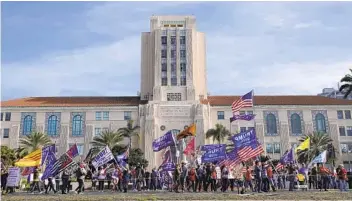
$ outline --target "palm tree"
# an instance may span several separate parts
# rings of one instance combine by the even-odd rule
[[[119,133],[124,137],[128,138],[129,140],[129,147],[131,147],[132,143],[132,139],[130,139],[134,136],[137,136],[139,139],[139,136],[140,126],[133,126],[133,120],[129,120],[126,127],[120,128],[118,129],[118,133]]]
[[[339,91],[343,93],[345,99],[351,94],[352,90],[352,74],[347,74],[341,79],[340,83],[341,81],[343,84],[344,85],[340,86]],[[352,73],[352,69],[350,69],[351,73]]]
[[[20,144],[21,150],[20,148],[20,153],[30,153],[38,149],[44,147],[42,146],[48,145],[52,143],[51,140],[48,136],[48,135],[38,132],[34,132],[29,135],[27,135],[23,138],[21,138],[19,142]]]
[[[331,147],[331,145],[333,141],[328,134],[320,132],[315,132],[302,136],[300,140],[298,141],[301,143],[309,137],[310,139],[310,148],[305,150],[299,150],[297,154],[299,163],[308,163],[322,152],[328,149],[329,143]]]
[[[218,143],[219,144],[224,141],[224,138],[231,135],[231,132],[225,127],[221,124],[216,124],[215,126],[215,130],[214,128],[210,129],[206,132],[206,137],[207,139],[212,137],[214,143],[216,140]]]
[[[101,149],[107,146],[108,146],[110,150],[116,149],[117,147],[121,146],[121,142],[122,142],[124,137],[119,133],[108,130],[109,131],[103,131],[101,135],[97,136],[94,137],[92,142],[91,143],[93,147],[92,151],[95,153],[99,152]]]

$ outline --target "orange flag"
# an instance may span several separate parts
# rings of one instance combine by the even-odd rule
[[[191,124],[190,126],[185,129],[176,136],[177,140],[179,140],[185,138],[189,136],[196,136],[196,126],[195,124]]]

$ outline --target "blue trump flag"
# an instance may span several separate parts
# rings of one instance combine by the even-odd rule
[[[250,121],[254,119],[255,117],[255,115],[253,114],[247,114],[249,115],[243,114],[245,115],[232,115],[234,116],[230,118],[230,123],[234,122],[232,121],[241,120]]]
[[[42,167],[44,163],[45,164],[46,161],[49,154],[51,153],[55,153],[55,144],[51,144],[51,145],[46,146],[42,148],[42,156],[41,161],[41,165]]]
[[[207,152],[203,154],[201,159],[203,163],[219,161],[226,159],[226,145],[222,146],[220,146],[216,148],[209,150],[205,151]]]
[[[209,145],[205,145],[201,146],[201,151],[206,151],[206,152],[210,150],[211,150],[225,146],[227,145],[225,144],[211,144]]]
[[[55,154],[53,152],[49,152],[46,157],[45,169],[41,178],[43,180],[44,180],[50,177],[55,176],[57,175],[53,175],[53,171],[54,165],[55,164],[57,160]]]
[[[169,146],[175,145],[175,140],[173,135],[171,131],[168,131],[167,133],[160,137],[154,140],[152,144],[153,150],[155,152],[157,152]]]
[[[283,155],[280,160],[280,163],[284,165],[295,161],[294,158],[294,152],[292,147],[291,149],[286,151]]]

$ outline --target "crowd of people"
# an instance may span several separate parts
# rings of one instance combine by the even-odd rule
[[[42,182],[40,178],[40,168],[35,168],[32,174],[30,184],[29,192],[49,193],[51,191],[57,193],[60,189],[62,194],[69,193],[72,181],[76,179],[78,183],[78,187],[73,191],[81,195],[86,189],[86,182],[91,182],[91,191],[107,192],[105,191],[122,192],[126,193],[128,190],[137,191],[147,191],[166,190],[177,193],[184,192],[215,192],[219,191],[224,192],[231,191],[240,194],[247,192],[262,192],[277,191],[277,189],[287,189],[290,191],[297,189],[297,184],[308,187],[306,189],[317,189],[326,191],[329,189],[339,189],[342,191],[347,191],[347,172],[343,165],[339,165],[337,169],[331,170],[327,168],[322,164],[315,165],[311,168],[307,168],[303,163],[299,166],[295,164],[289,164],[277,171],[270,162],[263,162],[255,161],[254,166],[246,166],[243,164],[233,167],[229,167],[225,165],[219,166],[211,163],[196,165],[191,165],[184,162],[177,164],[175,171],[164,171],[161,169],[154,168],[150,171],[138,164],[129,168],[123,168],[114,164],[105,165],[96,169],[90,164],[80,163],[79,168],[72,173],[65,170],[54,178],[50,177],[46,180]],[[6,182],[5,173],[2,169],[1,179],[3,191],[5,191]]]

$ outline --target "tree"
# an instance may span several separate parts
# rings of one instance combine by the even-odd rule
[[[137,148],[135,149],[130,149],[130,151],[128,159],[128,163],[130,167],[133,166],[137,166],[135,165],[139,164],[144,167],[147,167],[149,163],[144,157],[144,154],[141,149]]]
[[[207,139],[212,137],[214,143],[216,140],[218,143],[219,144],[224,141],[224,138],[228,136],[231,136],[231,132],[225,127],[221,124],[216,124],[215,126],[215,130],[214,128],[210,129],[206,132],[206,137]]]
[[[42,146],[48,145],[52,143],[50,137],[49,139],[48,135],[38,132],[34,132],[29,135],[24,136],[26,137],[21,138],[19,142],[22,149],[21,148],[21,153],[30,153],[38,149],[44,147]]]
[[[139,136],[140,126],[133,126],[133,120],[129,120],[126,127],[120,128],[118,129],[118,133],[119,133],[124,137],[125,137],[129,139],[129,146],[131,147],[132,142],[131,138],[134,136],[137,136],[139,139]]]
[[[93,147],[92,151],[93,153],[93,155],[97,153],[102,149],[107,146],[108,146],[110,150],[112,150],[116,149],[122,145],[121,142],[122,142],[124,137],[119,133],[108,130],[109,131],[103,131],[101,135],[97,136],[94,137],[92,142],[91,143]]]
[[[352,90],[352,74],[347,74],[341,79],[340,83],[341,81],[343,84],[344,85],[340,86],[339,91],[344,94],[344,97],[345,99],[351,94]],[[352,69],[350,69],[351,73],[352,73]]]
[[[4,162],[5,167],[6,166],[13,166],[15,161],[17,160],[17,158],[16,153],[14,149],[10,149],[9,147],[5,146],[1,146],[0,154],[1,156],[1,161]]]
[[[328,134],[320,132],[314,132],[303,136],[301,138],[299,141],[301,143],[309,137],[310,137],[310,148],[308,149],[302,150],[298,150],[297,157],[298,155],[298,162],[301,163],[308,163],[311,161],[322,152],[329,149],[327,148],[332,145],[333,141]],[[335,158],[331,158],[328,160],[335,160]],[[337,150],[333,147],[332,148],[333,150]]]

